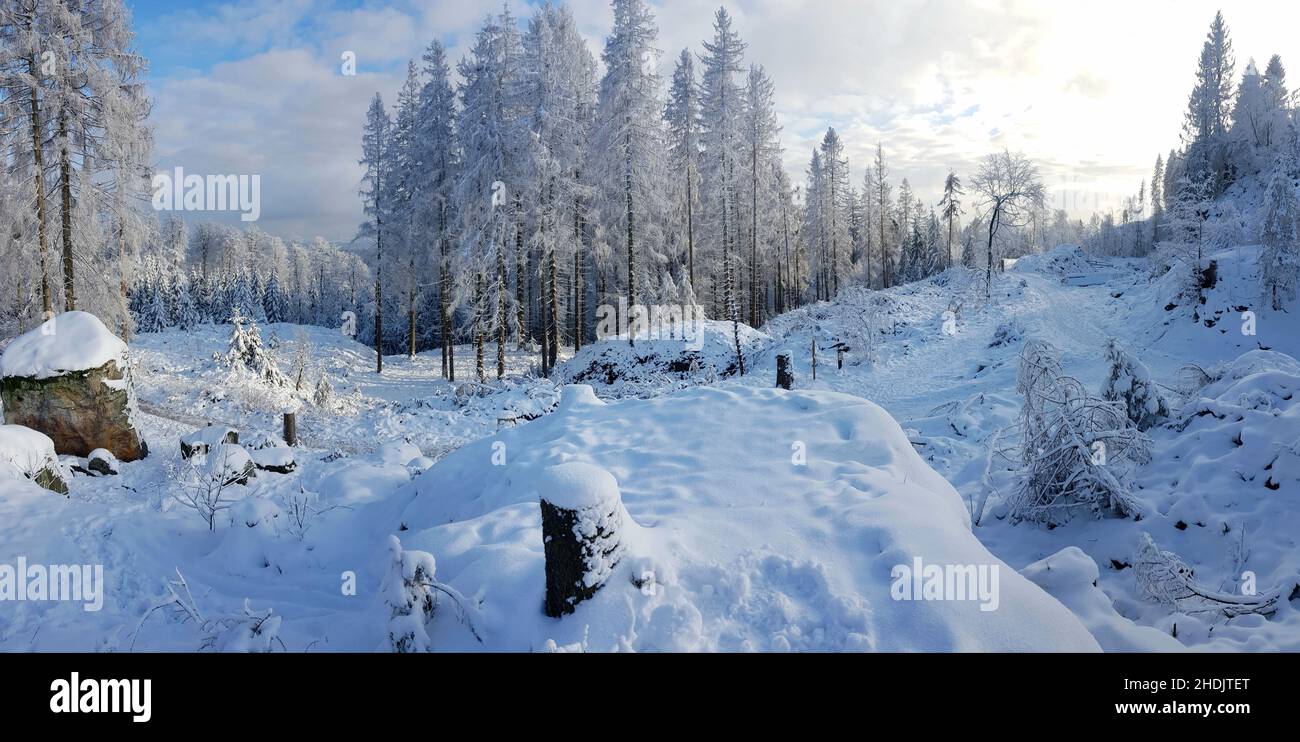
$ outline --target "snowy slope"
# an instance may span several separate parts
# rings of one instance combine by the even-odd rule
[[[330,404],[301,409],[297,472],[258,474],[214,531],[170,497],[179,437],[209,423],[236,427],[244,441],[280,431],[278,415],[212,360],[226,346],[226,327],[140,336],[131,345],[142,429],[156,455],[121,466],[119,476],[72,475],[69,498],[56,497],[24,480],[0,480],[0,563],[102,563],[110,588],[99,613],[68,603],[18,602],[0,613],[0,650],[181,650],[231,645],[153,608],[167,580],[183,574],[206,618],[240,616],[245,600],[282,618],[277,647],[295,651],[384,649],[387,614],[379,599],[391,534],[437,558],[438,578],[471,599],[485,642],[480,644],[450,609],[430,627],[436,647],[468,649],[919,649],[1032,648],[1173,649],[1165,637],[1193,650],[1300,651],[1300,611],[1286,593],[1298,575],[1296,365],[1300,340],[1290,313],[1256,311],[1256,335],[1246,335],[1238,308],[1256,301],[1253,247],[1216,252],[1220,279],[1201,306],[1176,305],[1171,278],[1155,279],[1139,261],[1085,259],[1100,283],[1071,284],[1057,267],[1022,261],[983,295],[983,277],[957,269],[927,281],[882,292],[859,291],[776,318],[759,333],[744,375],[696,380],[645,378],[633,398],[604,405],[576,396],[558,412],[556,383],[526,378],[535,355],[508,349],[509,379],[473,385],[473,348],[457,348],[458,385],[440,381],[437,354],[386,359],[384,376],[373,374],[373,352],[332,330],[274,325],[263,332],[290,378],[301,346],[306,348],[306,397],[324,372],[335,390]],[[1106,377],[1104,348],[1111,337],[1141,359],[1181,416],[1151,430],[1154,462],[1137,473],[1136,494],[1151,515],[1142,521],[1079,519],[1054,530],[1002,520],[1000,506],[1014,481],[1004,452],[1017,444],[1011,427],[1021,405],[1014,388],[1017,353],[1029,338],[1061,348],[1065,370],[1096,391]],[[611,471],[622,488],[629,522],[629,556],[607,588],[560,623],[543,618],[540,528],[532,478],[539,467],[568,460],[591,462]],[[1282,590],[1279,610],[1271,618],[1190,616],[1142,598],[1132,565],[1144,534],[1188,562],[1203,585],[1229,593],[1242,590],[1249,571],[1261,590]],[[978,603],[894,601],[890,570],[915,558],[1002,566],[999,610],[980,612]],[[796,392],[773,391],[776,353],[793,356]],[[1208,374],[1211,382],[1182,396],[1189,361]],[[645,595],[630,582],[653,571],[659,590]],[[972,530],[967,514],[987,494],[988,511]],[[840,371],[829,348],[838,342],[851,348]],[[310,513],[305,525],[292,522],[304,496]],[[817,381],[811,379],[812,340],[819,346]],[[800,441],[808,466],[792,463]],[[610,343],[584,353],[624,352]],[[357,594],[340,589],[351,574]]]
[[[479,599],[493,647],[537,650],[548,638],[563,646],[586,640],[590,649],[693,650],[1071,651],[1097,648],[1091,638],[1067,611],[986,551],[972,536],[964,507],[951,487],[920,460],[889,415],[868,401],[836,394],[736,388],[692,390],[657,399],[601,403],[587,387],[566,387],[559,412],[538,422],[465,447],[423,474],[403,495],[410,501],[387,525],[406,528],[402,543],[438,554],[440,577]],[[544,587],[536,479],[545,466],[568,461],[590,462],[615,474],[631,521],[629,556],[604,590],[571,617],[559,622],[538,615]],[[990,565],[1000,572],[1000,605],[984,612],[977,601],[901,601],[891,598],[891,570],[919,558],[934,564]],[[647,596],[631,582],[645,571],[653,572],[659,589]],[[497,445],[509,456],[504,467],[490,464]],[[792,463],[792,448],[807,450],[807,465]],[[745,455],[734,453],[742,437]]]

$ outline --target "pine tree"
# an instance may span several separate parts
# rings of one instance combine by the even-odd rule
[[[888,180],[889,172],[885,162],[882,143],[878,143],[873,169],[875,174],[874,179],[876,190],[874,195],[878,221],[881,276],[881,286],[886,289],[892,285],[890,250],[892,238],[889,232],[892,193]]]
[[[544,374],[556,365],[565,323],[562,318],[561,266],[572,267],[573,299],[568,308],[573,317],[574,338],[582,333],[580,284],[584,283],[584,226],[592,193],[584,173],[587,163],[587,146],[592,127],[596,64],[568,7],[545,4],[537,11],[524,38],[525,75],[521,82],[520,109],[526,112],[530,133],[523,164],[526,200],[536,204],[531,213],[536,225],[532,241],[537,260],[542,328],[542,369]],[[522,334],[527,332],[524,283],[517,283],[518,321]],[[522,249],[522,234],[518,233],[516,271],[527,271]]]
[[[704,42],[705,54],[700,58],[703,66],[701,83],[703,160],[702,167],[703,196],[709,239],[713,246],[711,258],[720,263],[722,285],[713,289],[720,297],[722,317],[733,322],[738,363],[743,363],[739,342],[739,310],[736,284],[739,237],[739,174],[742,140],[743,90],[736,78],[743,70],[743,56],[747,46],[733,29],[731,16],[723,7],[715,12],[713,40]]]
[[[391,153],[391,122],[378,92],[374,97],[368,110],[362,138],[362,158],[360,162],[366,169],[361,192],[364,204],[364,212],[368,219],[358,231],[361,236],[373,237],[376,249],[374,287],[374,339],[376,354],[376,373],[383,373],[383,281],[385,225],[391,210],[388,198],[389,178],[392,170]]]
[[[522,41],[512,15],[504,14],[487,20],[476,36],[474,46],[458,67],[462,80],[459,92],[462,108],[456,119],[462,158],[453,198],[459,223],[458,277],[461,281],[460,292],[469,309],[476,354],[476,374],[480,381],[486,378],[486,368],[483,362],[484,344],[490,332],[498,339],[498,373],[503,373],[505,337],[509,320],[508,310],[515,300],[508,291],[506,269],[507,211],[515,200],[513,195],[522,186],[520,172],[522,149],[520,135],[528,133],[518,125],[522,114],[516,97],[523,56]]]
[[[941,240],[939,219],[933,209],[930,212],[926,228],[925,246],[926,262],[924,277],[929,277],[937,274],[946,269],[946,261],[945,254],[948,250]]]
[[[264,288],[262,305],[267,322],[273,324],[287,321],[283,295],[277,276],[272,273]]]
[[[825,176],[825,202],[827,211],[825,221],[827,240],[827,264],[825,268],[827,284],[824,296],[828,301],[838,295],[841,270],[848,263],[842,254],[850,242],[848,233],[850,200],[851,196],[848,178],[849,167],[842,140],[833,127],[828,129],[821,142],[822,165]]]
[[[759,327],[759,265],[760,219],[766,225],[772,199],[771,164],[780,158],[779,129],[776,119],[774,96],[774,85],[761,66],[750,65],[743,117],[744,154],[747,166],[746,189],[750,198],[749,318],[749,325]],[[843,178],[847,184],[847,173]]]
[[[947,268],[951,263],[956,224],[963,212],[961,198],[965,194],[960,179],[955,172],[950,171],[945,180],[942,198],[940,202],[941,216],[945,220],[947,229],[946,242],[946,248],[943,255],[943,269]]]
[[[1281,310],[1296,296],[1297,274],[1300,270],[1300,207],[1297,203],[1295,189],[1286,173],[1286,168],[1280,165],[1272,176],[1265,195],[1265,214],[1261,237],[1263,248],[1260,254],[1260,272],[1263,296],[1273,310]]]
[[[1146,431],[1163,419],[1169,416],[1169,409],[1147,367],[1143,363],[1123,349],[1115,339],[1111,339],[1107,345],[1106,358],[1110,366],[1110,371],[1102,390],[1102,399],[1119,403],[1125,411],[1128,418],[1140,431]]]
[[[1164,200],[1164,162],[1158,154],[1151,179],[1150,194],[1152,203],[1151,232],[1152,244],[1158,244],[1162,238],[1161,228],[1163,222],[1165,205]]]
[[[1203,294],[1202,266],[1204,255],[1204,227],[1212,205],[1210,174],[1203,171],[1199,173],[1182,175],[1176,185],[1175,195],[1169,211],[1166,238],[1161,247],[1165,253],[1183,264],[1183,294],[1196,297],[1198,303]]]
[[[640,302],[639,286],[644,287],[650,256],[664,254],[664,221],[668,211],[667,144],[662,122],[662,105],[658,97],[657,53],[654,46],[658,31],[645,0],[613,0],[614,25],[601,56],[606,70],[599,87],[595,128],[592,137],[591,168],[601,224],[615,255],[625,256],[625,286],[629,308]],[[629,342],[634,344],[635,333],[629,333]]]
[[[420,93],[419,133],[413,144],[418,148],[415,158],[420,164],[413,187],[418,223],[423,230],[433,231],[438,261],[438,315],[443,377],[454,381],[454,346],[452,324],[452,263],[450,230],[453,218],[452,192],[459,166],[458,149],[455,137],[455,94],[450,81],[451,72],[443,45],[435,39],[423,55],[425,82]]]
[[[313,393],[313,402],[316,407],[327,407],[331,402],[333,398],[333,388],[326,374],[321,374],[315,387]]]
[[[674,177],[681,182],[681,209],[686,237],[685,267],[689,282],[695,283],[695,221],[700,197],[699,192],[701,149],[701,124],[700,91],[697,83],[693,57],[688,50],[682,50],[674,71],[665,113]]]

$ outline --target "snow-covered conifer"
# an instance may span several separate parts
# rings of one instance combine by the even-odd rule
[[[1102,389],[1102,399],[1121,404],[1131,422],[1141,431],[1147,430],[1169,415],[1169,409],[1146,365],[1123,349],[1116,339],[1110,339],[1106,349],[1106,357],[1111,369]]]

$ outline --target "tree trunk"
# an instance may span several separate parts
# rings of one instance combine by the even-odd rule
[[[691,169],[688,165],[687,172],[687,221],[688,243],[688,273],[693,292],[695,289],[694,256],[693,204],[693,178]]]
[[[560,318],[558,312],[558,263],[555,248],[550,251],[548,270],[549,274],[549,313],[551,317],[550,330],[551,336],[549,348],[548,368],[552,369],[558,364],[558,350],[560,343]]]
[[[515,251],[516,273],[516,321],[518,326],[516,332],[518,348],[523,349],[528,338],[528,310],[525,287],[528,280],[525,254],[523,242],[523,225],[519,215],[522,210],[519,195],[515,197]]]
[[[625,139],[625,188],[627,231],[628,283],[628,300],[629,316],[628,321],[630,345],[635,346],[635,329],[633,325],[631,313],[636,311],[635,259],[634,242],[635,237],[633,199],[631,148],[631,129],[629,121]]]
[[[1001,206],[998,204],[990,215],[987,248],[986,285],[986,298],[991,297],[991,285],[994,255],[993,254],[993,247],[1000,217]]]
[[[496,284],[497,306],[496,318],[497,330],[497,374],[498,380],[504,378],[506,369],[505,358],[505,348],[507,337],[508,316],[507,311],[507,284],[505,250],[504,240],[499,240],[497,247],[497,279]]]
[[[415,360],[417,353],[417,330],[416,307],[416,278],[414,260],[412,259],[409,264],[409,272],[408,279],[411,283],[408,292],[408,322],[409,356],[411,360]]]
[[[757,148],[756,144],[751,147],[752,206],[751,221],[750,305],[750,327],[758,327],[757,290],[757,231],[758,191],[757,168]]]
[[[476,276],[475,326],[476,370],[478,381],[482,383],[486,381],[484,346],[485,341],[483,287],[483,275],[480,271]]]
[[[575,197],[574,210],[575,247],[573,272],[574,280],[573,323],[574,329],[574,347],[575,353],[582,348],[584,337],[583,308],[583,294],[585,287],[585,276],[583,270],[583,252],[582,223],[580,207],[580,202]],[[575,174],[575,180],[579,177]]]
[[[52,290],[49,266],[49,248],[47,230],[44,165],[39,104],[37,86],[33,84],[30,89],[30,121],[33,151],[35,200],[37,208],[39,254],[40,258],[42,306],[45,320],[53,316]],[[34,54],[28,57],[28,72],[34,80],[38,78],[36,58]]]
[[[376,278],[375,283],[375,301],[376,305],[375,316],[375,339],[376,361],[376,373],[381,374],[383,370],[383,350],[382,346],[383,330],[382,285],[382,232],[377,230]],[[381,226],[376,229],[381,230]]]
[[[68,123],[66,110],[61,110],[59,116],[59,135],[61,143],[60,154],[60,189],[62,205],[62,256],[64,283],[64,311],[74,311],[76,307],[72,227],[71,144],[69,140]]]

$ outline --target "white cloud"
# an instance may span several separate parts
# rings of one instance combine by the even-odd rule
[[[1022,150],[1039,162],[1059,204],[1079,214],[1114,207],[1148,175],[1155,156],[1177,145],[1185,98],[1193,82],[1194,62],[1216,5],[1206,0],[1068,3],[1027,0],[738,0],[726,4],[749,47],[748,60],[763,64],[775,80],[788,169],[800,181],[811,149],[829,124],[839,129],[847,144],[856,182],[882,140],[896,181],[907,176],[922,198],[933,201],[947,168],[969,173],[983,154],[1004,147]],[[278,3],[243,2],[137,22],[155,36],[166,26],[171,44],[199,53],[216,48],[238,60],[164,78],[153,86],[160,168],[180,164],[192,171],[263,173],[263,229],[287,236],[350,237],[361,217],[357,193],[359,129],[367,102],[377,89],[391,103],[407,58],[416,58],[435,35],[449,45],[454,60],[465,52],[482,17],[501,8],[497,0],[415,0],[351,7],[289,0]],[[1258,3],[1226,10],[1240,62],[1291,50],[1300,3]],[[665,76],[682,47],[697,51],[710,34],[714,4],[690,0],[655,0]],[[605,0],[572,0],[575,14],[597,53],[613,16]],[[338,74],[339,54],[346,49],[358,53],[359,75],[348,79]],[[511,7],[522,17],[528,9],[518,0]]]

